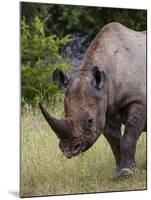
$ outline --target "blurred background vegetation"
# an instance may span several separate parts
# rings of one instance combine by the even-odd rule
[[[106,24],[114,21],[119,22],[128,27],[138,31],[146,30],[147,22],[147,11],[143,10],[125,9],[79,6],[64,5],[21,2],[21,88],[22,104],[27,103],[36,106],[39,101],[43,99],[47,102],[54,104],[55,102],[62,101],[63,97],[57,87],[52,84],[51,77],[53,70],[58,67],[63,69],[65,71],[69,71],[73,68],[79,66],[87,47],[100,29]]]

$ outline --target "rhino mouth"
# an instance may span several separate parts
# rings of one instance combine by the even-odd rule
[[[93,144],[87,143],[83,143],[85,144],[79,144],[73,145],[75,146],[71,148],[75,150],[69,151],[64,151],[63,154],[65,157],[69,159],[80,154],[81,153],[82,153],[88,150]]]
[[[78,151],[80,152],[72,153],[65,153],[64,151],[63,155],[67,158],[69,159],[76,156],[76,155],[80,155],[78,154],[82,153],[82,151]]]

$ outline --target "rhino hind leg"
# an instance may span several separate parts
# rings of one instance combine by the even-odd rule
[[[127,124],[126,122],[125,130],[124,134],[121,139],[121,143],[120,147],[121,152],[120,171],[120,175],[123,176],[127,176],[132,175],[134,171],[136,166],[135,159],[136,146],[138,139],[142,132],[144,128],[144,124],[146,123],[146,115],[142,106],[138,104],[134,104],[129,108],[128,115]]]

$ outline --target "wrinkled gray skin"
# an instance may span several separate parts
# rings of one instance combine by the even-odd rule
[[[135,168],[135,152],[138,139],[142,131],[146,130],[146,32],[138,32],[131,30],[120,24],[115,22],[104,26],[91,43],[85,54],[83,61],[78,71],[75,72],[70,78],[57,68],[53,74],[53,82],[65,91],[65,99],[64,103],[65,117],[59,120],[55,119],[45,110],[40,103],[40,107],[46,120],[60,139],[59,147],[65,156],[69,158],[85,151],[93,145],[102,132],[110,145],[114,155],[119,175],[124,176],[132,174]],[[124,135],[121,134],[121,127],[122,123],[125,124],[125,128]]]

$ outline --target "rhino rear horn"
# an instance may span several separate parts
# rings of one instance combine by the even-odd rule
[[[60,139],[66,139],[70,137],[69,127],[68,122],[64,119],[56,119],[49,114],[42,105],[43,104],[39,103],[39,106],[42,113],[47,122],[50,126],[52,129]]]

